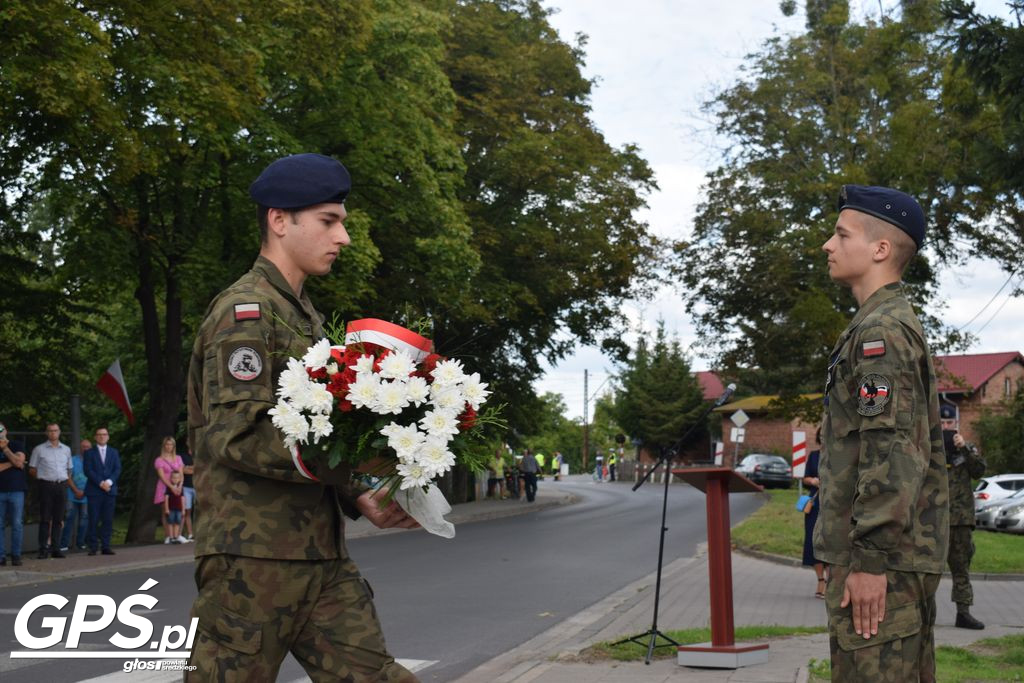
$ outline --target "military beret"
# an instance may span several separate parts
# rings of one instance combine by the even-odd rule
[[[850,209],[869,214],[893,225],[909,235],[919,250],[924,242],[926,223],[924,213],[917,201],[907,194],[890,188],[847,184],[841,187],[838,203],[838,210]]]
[[[330,157],[313,153],[306,153],[283,157],[271,163],[250,186],[249,191],[251,198],[262,206],[281,209],[297,209],[321,203],[343,203],[351,188],[350,174],[341,163]]]
[[[952,420],[956,419],[956,407],[948,404],[941,404],[940,409],[940,419],[947,420]]]

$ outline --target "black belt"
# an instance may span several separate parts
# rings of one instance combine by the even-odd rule
[[[39,480],[44,483],[57,484],[65,484],[67,480]]]

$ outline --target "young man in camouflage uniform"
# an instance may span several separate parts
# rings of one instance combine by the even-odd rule
[[[832,678],[837,681],[935,681],[934,647],[935,593],[946,559],[949,526],[948,491],[934,371],[924,332],[900,285],[901,274],[924,240],[925,220],[920,206],[909,195],[886,188],[847,185],[842,188],[834,234],[824,245],[831,279],[850,288],[860,308],[838,341],[829,360],[820,467],[820,514],[814,533],[814,556],[831,565],[826,595],[829,620]]]
[[[947,456],[946,465],[949,484],[950,506],[950,532],[948,562],[953,581],[951,598],[957,607],[956,627],[981,630],[985,625],[969,613],[973,602],[973,592],[970,580],[970,564],[974,554],[973,532],[975,527],[974,502],[972,480],[979,478],[984,474],[986,463],[972,443],[968,443],[958,431],[956,406],[944,404],[939,407],[945,451]]]
[[[267,412],[274,405],[277,380],[289,357],[300,356],[323,335],[321,317],[302,288],[307,275],[327,275],[341,248],[349,244],[343,203],[351,185],[348,173],[338,161],[314,153],[282,158],[269,165],[249,189],[258,206],[262,245],[254,267],[212,301],[195,342],[189,373],[188,408],[189,440],[195,461],[194,484],[206,507],[195,528],[198,594],[191,615],[200,618],[190,664],[198,668],[185,676],[190,681],[274,681],[284,656],[290,651],[314,681],[417,681],[388,654],[373,604],[371,591],[348,556],[344,541],[344,517],[366,516],[379,527],[417,526],[394,502],[381,508],[376,494],[354,485],[348,471],[333,476],[331,485],[311,478],[284,445]]]

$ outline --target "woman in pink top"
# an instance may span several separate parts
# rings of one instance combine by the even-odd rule
[[[171,482],[171,472],[184,472],[184,463],[181,457],[176,454],[176,440],[169,435],[163,439],[161,452],[154,462],[154,467],[158,476],[155,492],[154,503],[160,507],[161,515],[161,520],[165,530],[165,544],[172,543],[171,531],[163,505],[165,496],[168,488],[173,488],[177,494],[181,495],[181,486],[180,482],[176,485]],[[178,537],[178,542],[188,542],[183,538]]]

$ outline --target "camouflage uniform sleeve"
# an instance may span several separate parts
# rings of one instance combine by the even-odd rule
[[[860,446],[850,539],[851,549],[850,570],[881,574],[887,570],[888,553],[897,549],[904,530],[908,527],[926,475],[931,447],[929,435],[915,435],[915,414],[929,410],[919,369],[920,358],[914,341],[898,323],[870,326],[858,331],[854,349],[855,412],[859,421]]]
[[[205,341],[202,351],[203,412],[205,419],[202,441],[204,451],[211,460],[225,466],[255,475],[295,483],[315,483],[302,475],[296,468],[290,453],[284,446],[280,432],[272,423],[268,411],[273,407],[275,390],[272,370],[278,350],[273,348],[274,338],[272,313],[264,309],[258,319],[236,320],[234,304],[250,302],[252,298],[237,301],[229,297],[213,312],[218,322]]]
[[[976,446],[972,443],[967,443],[962,450],[965,458],[967,471],[972,479],[977,479],[983,476],[986,469],[986,462],[980,454]]]

